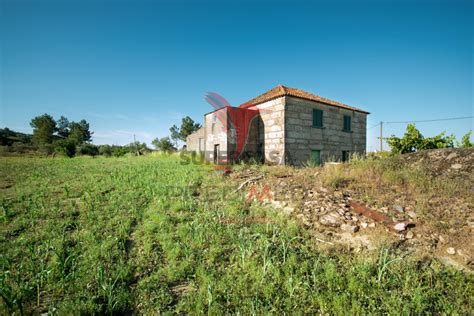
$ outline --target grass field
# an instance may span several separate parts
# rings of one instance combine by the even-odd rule
[[[40,313],[44,312],[81,314],[102,313],[137,313],[154,314],[158,312],[219,314],[223,311],[228,313],[303,312],[317,312],[333,314],[365,313],[416,314],[425,313],[468,314],[472,312],[474,296],[473,277],[450,269],[431,259],[403,257],[392,249],[383,247],[369,255],[357,255],[343,249],[322,250],[296,222],[257,203],[247,204],[243,192],[233,193],[236,185],[212,173],[212,167],[192,164],[182,165],[177,157],[148,157],[130,158],[50,158],[0,158],[1,227],[0,288],[2,313]]]

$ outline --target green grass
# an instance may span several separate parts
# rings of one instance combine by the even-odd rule
[[[437,312],[467,314],[472,312],[473,290],[473,277],[444,267],[436,261],[403,257],[391,248],[383,248],[371,254],[355,255],[340,249],[320,250],[307,233],[292,220],[260,205],[245,203],[244,192],[234,193],[235,185],[214,175],[209,166],[182,165],[178,159],[171,157],[138,157],[134,158],[76,158],[72,159],[0,158],[1,225],[0,290],[3,313],[39,313],[43,312],[83,314],[100,313],[139,313],[154,314],[158,312],[187,313],[272,313],[317,312],[334,314],[365,313],[415,314]]]

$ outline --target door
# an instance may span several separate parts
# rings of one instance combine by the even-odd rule
[[[348,151],[342,151],[342,162],[350,161],[349,160],[350,156],[350,152]]]
[[[219,144],[215,144],[217,145],[214,145],[214,163],[217,164],[219,163],[219,158],[218,160],[219,154]]]
[[[314,165],[318,165],[318,167],[321,163],[320,150],[311,150],[311,161]]]

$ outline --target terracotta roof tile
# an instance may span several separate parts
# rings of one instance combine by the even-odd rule
[[[241,107],[248,107],[254,105],[260,104],[283,96],[290,96],[307,100],[314,101],[337,107],[355,111],[363,113],[369,114],[369,112],[335,101],[295,88],[290,88],[282,85],[278,85],[278,86],[256,97],[241,105]]]

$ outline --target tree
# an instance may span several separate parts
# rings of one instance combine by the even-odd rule
[[[413,152],[427,149],[446,148],[454,146],[454,136],[445,136],[445,132],[442,133],[433,137],[424,137],[414,124],[408,124],[405,133],[401,139],[393,135],[385,140],[391,148],[392,153],[397,154],[401,154]]]
[[[461,143],[457,145],[462,148],[467,148],[474,147],[474,144],[470,142],[470,137],[472,133],[472,130],[471,130],[468,132],[462,137],[461,142]]]
[[[59,120],[57,122],[57,135],[60,137],[64,139],[68,137],[70,133],[70,124],[67,118],[63,116],[61,116]]]
[[[182,119],[182,122],[181,127],[179,133],[180,138],[179,139],[183,141],[186,141],[187,136],[188,136],[196,131],[201,128],[201,124],[197,123],[196,123],[188,116],[186,116],[186,117]]]
[[[169,137],[165,137],[158,139],[159,138],[155,138],[152,142],[152,143],[156,148],[157,149],[164,152],[168,152],[176,150],[176,149],[173,145]]]
[[[72,122],[69,124],[70,132],[68,138],[68,139],[74,142],[78,145],[91,141],[93,132],[91,132],[89,128],[89,124],[86,120],[82,120],[79,122]]]
[[[180,138],[180,132],[179,128],[175,125],[173,125],[170,129],[171,136],[170,134],[171,139],[173,142],[176,147],[177,145],[177,143]]]
[[[180,140],[184,142],[186,141],[187,136],[188,136],[196,131],[202,127],[200,123],[196,123],[188,116],[187,116],[183,118],[181,123],[181,127],[179,128],[175,125],[174,125],[170,128],[171,138],[173,141],[175,145],[176,148],[177,146],[177,141]]]
[[[52,116],[47,114],[43,114],[32,119],[29,126],[33,127],[33,142],[39,145],[51,144],[53,140],[53,135],[56,130],[56,123]]]

